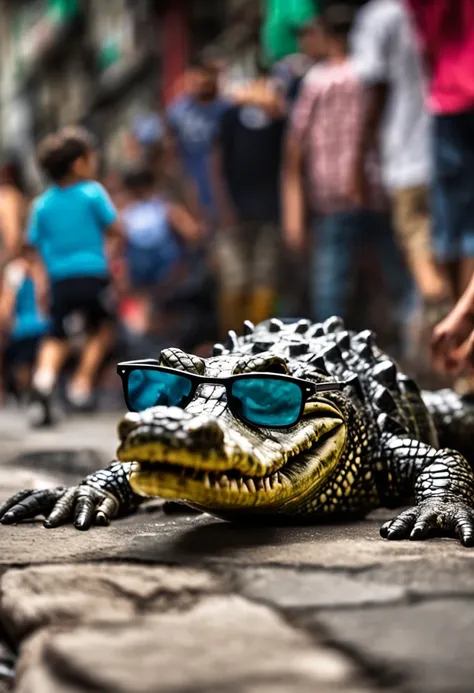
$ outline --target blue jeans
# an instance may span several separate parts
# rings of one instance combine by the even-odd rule
[[[463,113],[435,116],[433,120],[433,141],[434,175],[432,190],[433,224],[433,238],[435,254],[441,262],[455,261],[468,257],[474,257],[474,109]]]
[[[366,211],[351,211],[329,215],[317,221],[314,248],[311,283],[312,309],[314,319],[320,322],[334,315],[346,319],[350,294],[357,269],[357,260],[360,251],[365,247],[376,249],[390,296],[405,319],[410,310],[413,293],[413,285],[409,275],[401,261],[400,253],[395,243],[389,214]]]

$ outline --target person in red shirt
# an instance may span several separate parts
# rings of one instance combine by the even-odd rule
[[[465,292],[474,273],[474,16],[474,2],[470,0],[405,0],[417,28],[428,77],[428,105],[433,114],[433,147],[434,169],[433,194],[433,241],[439,259],[450,273],[454,294],[458,299]],[[434,361],[440,370],[452,370],[453,344],[459,346],[459,335],[465,331],[464,306],[468,302],[465,297],[451,314],[435,330],[433,342]],[[463,362],[458,353],[455,361],[460,368]],[[471,379],[469,391],[474,390],[474,384]]]

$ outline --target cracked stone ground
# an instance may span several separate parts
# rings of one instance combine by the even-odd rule
[[[0,693],[84,693],[233,692],[237,693],[324,692],[358,693],[385,690],[405,692],[473,692],[472,636],[474,629],[474,552],[446,539],[419,543],[389,543],[379,539],[378,528],[391,512],[381,511],[364,522],[328,527],[280,528],[237,527],[206,516],[186,515],[164,516],[157,502],[134,517],[82,534],[69,527],[46,532],[38,521],[15,527],[0,527]],[[1,413],[0,501],[20,488],[72,483],[108,460],[115,446],[115,416],[70,421],[54,432],[29,434],[17,414]]]

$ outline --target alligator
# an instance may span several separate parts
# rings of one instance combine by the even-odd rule
[[[117,426],[120,440],[117,457],[108,468],[92,474],[75,487],[19,492],[0,507],[0,521],[6,525],[44,515],[44,527],[53,528],[72,520],[77,529],[86,530],[92,525],[107,525],[114,518],[134,512],[146,497],[160,497],[230,521],[273,524],[330,522],[361,518],[378,507],[395,508],[410,506],[380,529],[382,537],[391,540],[444,536],[457,537],[465,547],[474,545],[474,476],[469,461],[474,463],[474,407],[450,390],[423,392],[377,344],[372,331],[354,332],[346,329],[342,320],[334,317],[321,324],[302,319],[296,321],[272,319],[256,326],[247,321],[240,336],[231,331],[225,344],[215,344],[211,358],[203,359],[172,347],[162,351],[159,360],[145,363],[197,380],[194,394],[182,407],[157,405],[125,416]],[[225,383],[239,375],[255,373],[289,377],[305,383],[306,398],[299,420],[285,428],[253,425],[231,407]]]

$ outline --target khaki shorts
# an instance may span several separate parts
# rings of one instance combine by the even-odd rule
[[[412,261],[421,255],[425,257],[433,255],[431,240],[429,196],[429,188],[423,185],[413,187],[395,191],[392,196],[393,212],[395,232],[399,243],[408,260]]]
[[[261,288],[272,288],[276,285],[279,254],[279,232],[277,226],[271,223],[248,222],[231,229],[219,230],[216,235],[216,258],[221,284],[224,288],[238,291]]]

